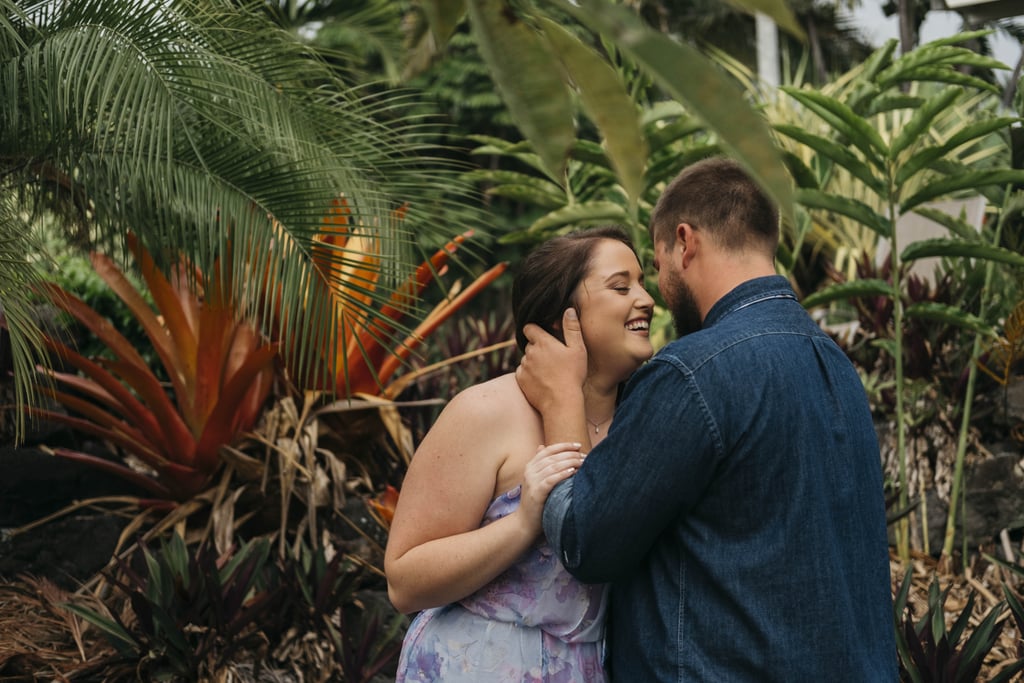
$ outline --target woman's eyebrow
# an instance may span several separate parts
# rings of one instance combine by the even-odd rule
[[[617,278],[625,277],[627,278],[632,277],[631,273],[627,270],[622,270],[609,274],[604,280],[606,283]]]

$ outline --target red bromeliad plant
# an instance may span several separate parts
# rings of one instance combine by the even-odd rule
[[[381,257],[378,243],[362,234],[350,222],[351,213],[345,200],[341,197],[325,220],[326,228],[315,240],[313,263],[324,279],[332,284],[330,291],[339,338],[334,347],[334,358],[322,354],[316,367],[306,374],[305,388],[323,390],[335,388],[346,396],[361,394],[394,398],[388,390],[389,383],[404,361],[440,325],[505,271],[508,263],[498,264],[479,276],[464,290],[458,282],[411,332],[402,326],[402,319],[415,313],[422,294],[431,281],[444,274],[451,256],[465,240],[472,236],[471,231],[456,237],[426,260],[392,293],[388,302],[379,308],[374,308],[374,294],[381,277]],[[399,222],[404,217],[405,209],[401,207],[392,217]],[[344,259],[330,258],[332,252],[344,252]]]
[[[82,323],[108,347],[114,358],[88,359],[57,340],[47,339],[47,346],[82,374],[52,372],[53,378],[67,389],[49,392],[71,412],[67,415],[45,410],[34,412],[104,440],[137,459],[150,470],[149,474],[129,464],[62,448],[53,450],[57,455],[95,465],[138,484],[162,499],[184,500],[201,491],[221,467],[220,448],[254,425],[271,385],[277,346],[263,343],[253,327],[239,318],[239,307],[232,292],[230,274],[220,272],[219,266],[206,278],[182,260],[167,279],[148,253],[131,234],[127,240],[159,313],[155,312],[108,256],[92,254],[93,267],[135,315],[151,341],[170,380],[172,398],[137,351],[112,325],[79,299],[51,283],[41,290],[52,302]]]

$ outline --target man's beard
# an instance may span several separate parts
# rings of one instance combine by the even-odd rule
[[[688,334],[698,331],[702,328],[702,317],[692,289],[686,284],[672,274],[669,278],[667,284],[671,287],[670,300],[666,296],[666,303],[670,303],[670,308],[677,337],[682,337]]]

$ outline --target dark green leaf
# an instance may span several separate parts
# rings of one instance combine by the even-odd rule
[[[603,222],[614,222],[623,223],[628,222],[628,215],[624,207],[609,201],[595,201],[581,204],[570,205],[547,214],[536,220],[527,230],[532,233],[545,232],[555,228],[570,226],[594,225]]]
[[[884,79],[880,77],[879,84],[881,88],[889,88],[896,87],[900,82],[919,81],[928,81],[967,86],[997,94],[1000,92],[1000,87],[977,77],[972,76],[941,66],[918,66],[898,73],[898,77]]]
[[[889,237],[891,233],[890,222],[867,205],[857,200],[831,195],[821,191],[801,188],[796,191],[796,200],[802,205],[810,209],[816,209],[834,212],[852,219],[858,222],[884,237]]]
[[[512,116],[543,161],[553,180],[561,184],[566,158],[575,137],[571,99],[559,64],[533,29],[512,14],[502,0],[468,0],[469,13],[479,49]]]
[[[908,318],[925,319],[972,331],[984,336],[990,336],[994,334],[990,324],[974,315],[961,309],[936,302],[921,302],[912,304],[905,309],[905,316]]]
[[[646,142],[642,135],[637,105],[629,95],[618,73],[607,61],[555,22],[545,18],[539,18],[538,21],[548,41],[565,66],[578,91],[583,107],[604,138],[606,151],[628,195],[635,204],[643,188],[643,173],[647,155]]]
[[[900,206],[901,213],[906,213],[927,202],[953,193],[970,190],[977,192],[984,186],[1024,183],[1024,170],[1008,169],[993,169],[991,170],[968,171],[951,177],[938,179],[927,184],[916,192],[913,196],[902,202]]]
[[[913,212],[919,215],[943,226],[958,238],[971,242],[980,240],[980,234],[978,228],[971,225],[958,216],[953,216],[944,211],[928,207],[919,207]]]
[[[888,147],[875,128],[846,105],[838,100],[823,93],[786,86],[779,88],[795,99],[828,123],[838,134],[846,138],[863,153],[868,160],[877,167],[883,168],[882,160],[888,153]]]
[[[887,183],[873,175],[871,168],[850,151],[848,147],[817,135],[800,126],[785,124],[776,124],[775,129],[793,139],[805,145],[825,157],[848,170],[854,177],[858,178],[883,199],[887,196]]]
[[[898,168],[895,178],[895,183],[900,186],[921,169],[932,169],[935,162],[953,150],[975,139],[984,137],[1009,126],[1020,120],[1014,117],[999,117],[965,125],[960,128],[944,143],[922,149],[916,153],[904,164]]]
[[[783,151],[783,157],[784,161],[794,180],[798,188],[815,189],[820,189],[818,179],[814,172],[803,162],[803,160],[791,152]]]
[[[789,177],[763,117],[751,107],[741,89],[717,67],[692,46],[675,42],[667,36],[650,29],[631,11],[603,0],[583,0],[578,6],[567,0],[559,0],[556,4],[593,30],[609,38],[667,93],[685,105],[720,136],[722,147],[744,165],[755,179],[777,202],[781,212],[788,220],[792,220],[792,191]]]
[[[898,133],[891,143],[889,151],[889,160],[895,160],[904,149],[919,141],[919,137],[930,127],[936,116],[943,112],[948,107],[963,93],[963,88],[949,87],[934,96],[929,98],[920,106],[916,108],[910,120],[900,128]]]
[[[890,284],[880,279],[860,279],[847,282],[830,285],[819,290],[804,298],[802,305],[808,309],[838,301],[867,297],[880,297],[894,298],[895,292]]]
[[[974,258],[1007,264],[1016,267],[1024,267],[1024,256],[1002,247],[980,242],[969,242],[944,238],[936,238],[912,242],[902,251],[901,260],[910,261],[928,257],[961,258]]]
[[[565,194],[556,194],[532,185],[516,184],[503,184],[493,186],[487,189],[486,193],[491,196],[500,196],[549,210],[564,206],[567,200]]]
[[[868,117],[882,113],[904,109],[915,109],[923,104],[925,98],[917,96],[899,94],[883,95],[871,99],[867,109],[863,114]]]

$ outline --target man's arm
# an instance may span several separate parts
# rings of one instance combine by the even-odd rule
[[[570,308],[563,315],[562,328],[566,343],[562,343],[535,324],[525,325],[524,333],[529,342],[522,360],[516,371],[516,378],[525,396],[542,417],[546,443],[579,442],[584,452],[590,451],[589,432],[586,428],[585,408],[582,389],[587,370],[587,355],[576,311]]]

